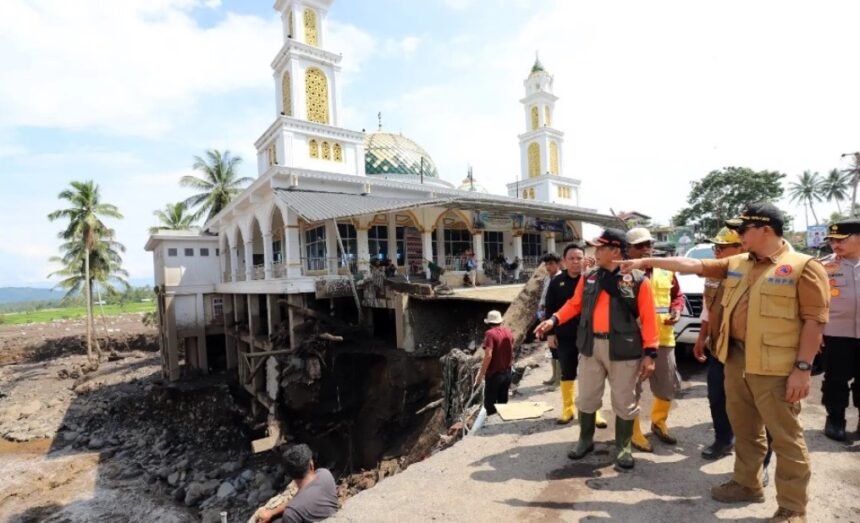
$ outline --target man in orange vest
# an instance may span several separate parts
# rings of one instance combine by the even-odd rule
[[[686,258],[648,258],[623,262],[623,271],[650,266],[724,280],[723,311],[714,356],[724,363],[728,415],[735,434],[736,458],[732,480],[711,489],[712,498],[722,502],[763,502],[762,466],[767,450],[765,427],[773,438],[772,446],[777,458],[775,480],[779,507],[771,522],[805,522],[811,472],[809,456],[799,418],[802,400],[809,392],[813,359],[820,346],[829,311],[830,297],[827,275],[822,265],[809,256],[794,252],[783,238],[784,216],[773,204],[763,202],[749,205],[738,218],[728,221],[725,225],[736,230],[749,253],[716,260],[702,260]]]

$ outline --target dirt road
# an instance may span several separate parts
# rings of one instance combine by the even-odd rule
[[[466,438],[451,448],[350,499],[334,521],[470,521],[568,521],[609,519],[619,521],[704,521],[733,520],[758,521],[770,517],[776,509],[774,482],[766,488],[767,503],[735,506],[719,504],[710,499],[709,488],[728,479],[733,463],[733,456],[711,463],[700,458],[700,450],[712,440],[704,371],[694,363],[686,364],[685,394],[670,414],[670,422],[680,443],[674,449],[654,440],[655,454],[634,453],[637,461],[634,473],[616,473],[611,464],[613,428],[598,430],[596,453],[577,463],[565,457],[568,446],[577,438],[578,426],[559,427],[553,422],[557,409],[539,420],[505,423],[494,417],[478,436]],[[860,442],[836,443],[823,436],[824,411],[820,404],[820,376],[814,380],[812,397],[804,402],[802,417],[813,465],[809,512],[809,521],[860,521]],[[549,402],[559,408],[559,394],[540,385],[550,372],[546,364],[526,375],[520,389],[524,396],[517,398]],[[849,428],[857,425],[857,410],[849,418]],[[608,391],[603,406],[609,406]],[[773,463],[769,474],[776,474]]]

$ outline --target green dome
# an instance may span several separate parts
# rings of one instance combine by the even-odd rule
[[[366,135],[364,143],[365,151],[365,171],[367,175],[405,175],[422,176],[422,158],[423,160],[423,177],[428,178],[438,178],[437,168],[428,153],[413,141],[399,134],[378,131]]]

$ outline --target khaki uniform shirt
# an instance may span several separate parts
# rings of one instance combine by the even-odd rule
[[[798,291],[799,315],[802,320],[814,320],[822,324],[828,321],[829,300],[830,294],[827,275],[822,265],[813,260],[805,266],[798,283]],[[740,341],[745,341],[748,315],[749,290],[736,305],[730,320],[730,338]],[[762,277],[766,270],[774,264],[779,255],[783,254],[790,247],[783,241],[782,246],[769,257],[759,259],[753,253],[749,253],[749,257],[756,262],[748,274],[750,285]],[[702,276],[709,278],[726,279],[728,271],[729,258],[702,260],[703,268]]]

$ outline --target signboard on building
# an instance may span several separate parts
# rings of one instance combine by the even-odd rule
[[[482,211],[474,211],[472,217],[475,230],[511,230],[514,226],[514,217],[508,214],[496,212]]]
[[[806,243],[808,248],[819,248],[824,246],[825,242],[825,237],[827,233],[827,225],[812,225],[807,227],[807,232]]]

